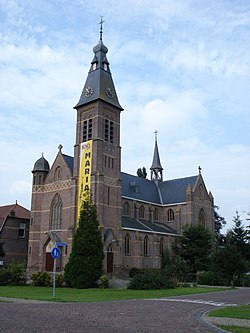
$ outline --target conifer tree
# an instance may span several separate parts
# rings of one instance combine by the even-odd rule
[[[65,267],[64,279],[69,286],[76,288],[88,288],[95,287],[98,280],[102,274],[102,262],[104,257],[102,239],[97,216],[96,206],[93,204],[88,196],[85,201],[83,201],[80,212],[79,223],[74,236],[72,247],[72,251],[70,255],[69,260]]]

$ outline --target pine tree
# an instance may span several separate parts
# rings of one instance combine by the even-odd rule
[[[233,218],[233,222],[234,224],[230,231],[227,234],[226,238],[226,242],[230,244],[235,245],[237,249],[241,254],[244,259],[250,260],[250,253],[249,234],[249,230],[244,226],[239,214],[236,210],[236,214]]]
[[[76,288],[88,288],[95,287],[98,280],[102,274],[102,262],[104,257],[102,239],[97,216],[96,206],[92,204],[89,198],[89,196],[83,203],[80,211],[79,224],[74,237],[72,247],[72,251],[70,255],[69,260],[65,267],[64,279],[69,286]]]
[[[205,270],[209,267],[211,253],[212,249],[212,235],[209,230],[205,229],[202,225],[189,225],[185,227],[183,232],[183,236],[179,238],[175,245],[173,249],[176,255],[178,255],[181,259],[185,261],[190,272],[195,273],[200,270]]]

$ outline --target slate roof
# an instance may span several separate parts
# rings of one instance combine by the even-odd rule
[[[156,204],[164,204],[162,205],[181,203],[186,201],[186,191],[189,185],[194,189],[198,176],[194,176],[176,179],[164,181],[159,183],[159,189],[154,182],[149,180],[128,174],[124,173],[121,173],[122,179],[122,196],[137,200],[140,200],[146,202],[150,202]]]
[[[65,161],[70,169],[73,174],[73,167],[74,159],[73,157],[68,155],[62,154],[65,160]]]
[[[8,216],[10,216],[11,211],[14,211],[15,213],[15,217],[17,218],[30,219],[30,211],[16,203],[16,204],[7,205],[3,206],[0,206],[0,232],[1,232],[3,228]]]
[[[136,200],[146,201],[152,203],[161,204],[161,203],[158,190],[154,182],[143,178],[125,173],[121,172],[122,182],[122,196],[132,198]]]
[[[175,230],[163,224],[158,222],[154,222],[146,220],[138,220],[134,218],[126,216],[122,216],[122,228],[130,230],[136,230],[146,232],[166,234],[172,234],[176,235],[177,233]]]

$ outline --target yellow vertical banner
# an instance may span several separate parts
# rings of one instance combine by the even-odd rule
[[[92,140],[88,141],[80,144],[80,149],[79,180],[78,203],[78,218],[79,220],[80,210],[81,206],[84,199],[84,195],[88,192],[90,191],[91,183],[91,177],[92,157]]]

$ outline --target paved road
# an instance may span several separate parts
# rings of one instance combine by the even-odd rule
[[[3,333],[18,332],[32,333],[41,332],[65,332],[76,333],[80,332],[87,333],[152,333],[194,333],[223,332],[205,323],[201,318],[201,314],[208,310],[221,306],[236,304],[246,304],[250,303],[250,288],[212,293],[178,297],[169,299],[136,300],[122,301],[87,303],[54,303],[30,302],[26,301],[18,302],[0,302],[0,331]]]

